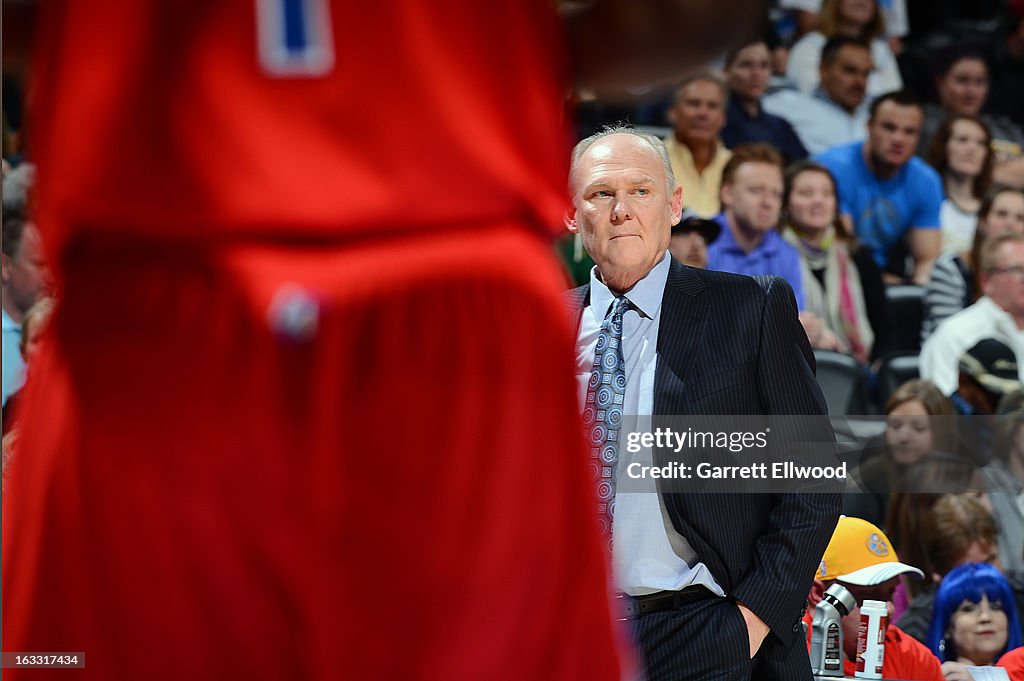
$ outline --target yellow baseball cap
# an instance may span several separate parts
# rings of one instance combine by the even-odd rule
[[[872,586],[882,583],[900,574],[909,574],[923,579],[923,572],[917,568],[900,562],[887,536],[876,526],[862,519],[845,516],[841,516],[819,566],[816,576],[823,581],[839,580],[853,585]]]

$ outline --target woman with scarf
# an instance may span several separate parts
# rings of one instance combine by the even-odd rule
[[[813,313],[838,339],[841,349],[865,364],[884,353],[890,328],[890,323],[881,273],[867,249],[861,249],[840,218],[835,180],[828,168],[810,161],[801,161],[789,166],[785,179],[783,237],[800,252],[807,312]]]

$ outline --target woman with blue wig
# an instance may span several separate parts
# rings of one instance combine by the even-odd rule
[[[1011,586],[998,568],[986,563],[966,563],[951,570],[941,582],[937,592],[927,643],[929,647],[943,662],[943,670],[948,680],[968,677],[964,665],[983,666],[994,664],[1005,651],[1022,646],[1022,635]]]

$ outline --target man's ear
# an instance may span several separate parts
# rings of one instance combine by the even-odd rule
[[[576,209],[573,207],[564,211],[563,216],[563,223],[568,231],[574,234],[579,234],[579,227],[576,221]]]
[[[676,185],[673,191],[670,202],[671,214],[671,220],[670,224],[673,226],[677,225],[681,219],[683,208],[683,189],[681,185]]]
[[[978,276],[979,285],[984,295],[989,296],[990,294],[989,287],[990,289],[991,274],[985,271],[981,271]]]
[[[723,184],[720,188],[720,201],[723,209],[732,204],[732,184]]]
[[[0,254],[0,262],[2,262],[2,281],[5,285],[8,281],[10,276],[9,271],[13,264],[10,257],[6,254]]]

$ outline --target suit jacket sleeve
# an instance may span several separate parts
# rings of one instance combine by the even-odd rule
[[[842,480],[824,492],[774,494],[764,530],[756,541],[753,564],[733,591],[733,595],[759,616],[782,641],[788,642],[802,613],[814,574],[837,522],[841,507]],[[766,414],[819,416],[808,420],[809,427],[817,430],[814,441],[825,441],[824,446],[834,448],[834,437],[826,419],[827,407],[814,375],[814,359],[805,333],[799,324],[793,292],[784,280],[773,276],[760,282],[766,289],[761,325],[758,359],[758,388]]]

